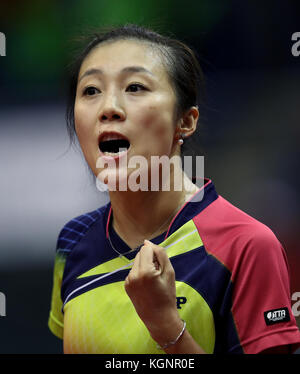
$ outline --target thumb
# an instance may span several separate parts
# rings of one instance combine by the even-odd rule
[[[150,241],[146,239],[144,241],[145,246],[146,245],[151,245],[151,246],[155,244]]]
[[[172,267],[169,259],[164,247],[157,245],[148,240],[144,240],[145,247],[146,245],[151,246],[153,251],[153,261],[157,269],[160,268],[161,271],[169,267]]]
[[[161,269],[158,259],[157,261],[157,257],[155,253],[154,249],[156,245],[150,241],[146,239],[144,241],[144,245],[150,247],[151,247],[153,254],[153,256],[152,261],[154,265],[156,270],[160,270],[160,267]]]

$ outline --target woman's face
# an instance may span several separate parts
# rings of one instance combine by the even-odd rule
[[[151,156],[161,156],[165,155],[171,158],[178,150],[174,118],[176,99],[166,70],[159,53],[145,44],[137,41],[129,40],[122,40],[104,44],[97,47],[89,54],[83,62],[79,73],[74,112],[76,133],[86,160],[96,177],[104,170],[103,163],[113,163],[114,167],[105,170],[107,176],[117,175],[116,171],[126,172],[127,178],[135,169],[139,169],[140,165],[128,169],[128,161],[134,156],[142,156],[151,166]],[[108,140],[114,137],[125,137],[130,143],[119,143],[123,149],[130,144],[129,148],[124,153],[114,154],[115,150],[109,147],[112,142],[106,142],[107,148],[103,148],[103,141]],[[124,164],[125,155],[127,159],[127,165]]]

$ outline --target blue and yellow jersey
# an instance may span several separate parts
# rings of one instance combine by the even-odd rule
[[[188,331],[206,353],[255,353],[273,346],[300,343],[300,334],[291,311],[289,295],[289,278],[284,251],[273,233],[265,226],[233,206],[217,194],[211,181],[207,181],[202,192],[200,191],[187,202],[176,215],[165,233],[150,240],[156,244],[164,247],[175,271],[177,306],[181,318],[186,321]],[[110,223],[112,211],[110,203],[94,211],[80,216],[66,224],[59,235],[55,260],[51,308],[48,325],[51,331],[64,341],[64,353],[98,353],[102,354],[133,353],[162,353],[138,316],[124,288],[124,281],[132,266],[136,251],[126,254],[130,249],[117,234]],[[268,324],[266,318],[273,311],[283,309],[287,310],[288,318]],[[120,257],[112,248],[108,240],[108,229],[114,246],[125,255]],[[261,284],[266,286],[265,297],[261,296]],[[203,198],[199,200],[199,193],[203,193]]]

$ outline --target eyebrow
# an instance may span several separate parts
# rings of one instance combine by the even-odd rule
[[[154,74],[148,70],[143,67],[139,66],[128,66],[130,67],[126,67],[121,70],[121,74],[124,73],[144,73],[154,76]],[[88,69],[79,79],[78,82],[80,82],[85,76],[94,75],[103,75],[103,71],[101,69],[91,68],[92,69]]]

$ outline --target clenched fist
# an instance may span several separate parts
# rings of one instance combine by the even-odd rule
[[[167,255],[164,248],[145,240],[144,244],[136,256],[131,270],[125,280],[125,289],[135,308],[137,313],[148,329],[152,337],[160,344],[170,341],[176,337],[182,328],[182,322],[178,313],[176,303],[175,272]]]

